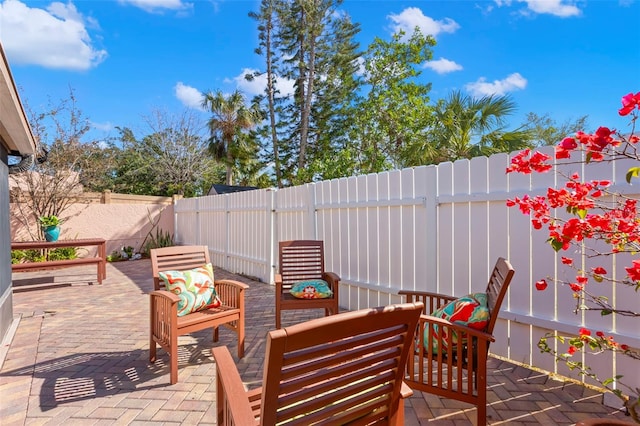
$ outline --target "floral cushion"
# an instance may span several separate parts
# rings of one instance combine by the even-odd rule
[[[332,290],[329,287],[327,282],[323,280],[318,279],[316,280],[311,280],[299,282],[293,285],[290,292],[294,297],[302,299],[311,299],[330,298],[333,294]]]
[[[488,323],[490,315],[487,296],[485,293],[473,293],[457,299],[453,300],[431,314],[433,316],[447,320],[452,323],[464,325],[477,330],[484,330]],[[447,350],[447,334],[449,328],[443,329],[442,348],[439,343],[435,337],[431,343],[434,353]],[[429,337],[429,328],[427,327],[424,331],[425,350],[427,348],[427,344]],[[452,330],[452,343],[457,345],[458,341],[456,333]],[[433,324],[433,335],[436,336],[438,332],[438,324]]]
[[[159,278],[163,280],[167,290],[172,292],[180,297],[178,304],[178,316],[183,316],[196,311],[212,308],[219,307],[221,303],[214,286],[214,277],[212,264],[209,263],[201,267],[185,271],[175,271],[177,270],[158,272]]]

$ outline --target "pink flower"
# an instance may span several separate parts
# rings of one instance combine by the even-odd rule
[[[628,115],[630,113],[637,107],[640,109],[640,92],[636,93],[637,94],[630,93],[622,97],[621,101],[623,106],[619,111],[619,115],[624,116]]]

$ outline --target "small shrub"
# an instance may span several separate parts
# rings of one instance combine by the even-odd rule
[[[17,264],[19,263],[25,258],[26,254],[24,250],[12,250],[11,253],[11,264]]]
[[[62,260],[73,259],[77,258],[77,249],[74,247],[63,247],[54,249],[48,251],[48,260]]]
[[[173,235],[171,235],[168,231],[164,231],[161,229],[156,229],[155,235],[149,235],[150,239],[145,244],[142,251],[145,255],[149,255],[151,249],[165,247],[169,247],[174,245]]]

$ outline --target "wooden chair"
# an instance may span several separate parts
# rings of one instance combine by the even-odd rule
[[[279,242],[279,273],[275,275],[276,293],[276,328],[281,328],[281,314],[282,310],[325,308],[325,315],[337,314],[339,310],[338,304],[339,300],[339,276],[332,272],[326,272],[324,266],[324,248],[323,241],[311,240],[296,240]],[[290,290],[296,282],[321,279],[327,282],[333,293],[333,297],[322,299],[299,299],[290,294]]]
[[[410,359],[408,363],[406,383],[413,389],[473,404],[477,406],[477,425],[486,425],[487,358],[490,342],[495,340],[492,335],[494,326],[498,316],[501,304],[515,271],[510,263],[503,258],[499,258],[492,272],[486,289],[490,318],[485,330],[481,331],[428,315],[457,297],[427,292],[411,291],[398,292],[406,297],[407,302],[420,301],[424,304],[425,310],[419,322]],[[447,348],[441,352],[435,351],[430,343],[425,346],[424,329],[428,330],[428,342],[437,340],[436,348]],[[452,342],[454,332],[457,336],[457,342],[467,342],[463,344]],[[433,325],[438,325],[435,333]]]
[[[262,388],[247,391],[227,348],[217,346],[212,352],[216,363],[217,377],[217,425],[301,425],[324,424],[339,425],[404,424],[403,398],[410,396],[413,391],[402,383],[411,341],[423,306],[420,302],[347,312],[317,319],[268,332]]]
[[[236,332],[238,337],[238,348],[237,353],[239,358],[244,357],[245,323],[245,311],[244,292],[249,286],[241,282],[230,280],[215,280],[214,284],[218,295],[223,303],[220,307],[207,309],[182,316],[177,316],[177,305],[180,298],[175,294],[162,288],[159,272],[171,270],[187,270],[199,267],[210,262],[208,248],[204,246],[175,246],[155,249],[150,250],[155,291],[150,292],[150,312],[151,316],[150,343],[150,362],[156,362],[156,343],[166,350],[170,358],[170,384],[176,383],[178,375],[178,336],[213,327],[213,341],[218,342],[218,327],[222,325]]]

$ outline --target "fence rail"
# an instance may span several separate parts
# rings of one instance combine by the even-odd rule
[[[214,265],[273,284],[278,241],[293,239],[322,239],[325,243],[326,268],[340,275],[342,284],[340,305],[351,310],[400,302],[399,290],[411,288],[460,296],[485,289],[490,271],[499,255],[509,259],[516,271],[495,331],[496,341],[490,348],[494,354],[567,376],[574,374],[537,349],[537,341],[548,332],[576,333],[588,318],[590,328],[604,331],[635,347],[640,347],[636,320],[612,316],[602,317],[594,313],[571,313],[576,301],[565,287],[536,292],[531,284],[541,278],[567,278],[572,272],[559,261],[559,256],[547,245],[544,231],[533,231],[527,216],[505,206],[506,199],[527,194],[540,194],[556,182],[555,174],[531,175],[504,174],[510,158],[506,153],[493,156],[327,181],[276,190],[259,190],[179,200],[174,207],[176,241],[185,244],[205,244],[209,247]],[[581,359],[598,374],[608,378],[622,373],[629,383],[640,383],[640,373],[626,357],[608,353]],[[584,179],[610,180],[636,199],[638,190],[625,184],[626,165],[619,162],[591,167]],[[623,308],[637,309],[639,295],[625,288],[603,285],[602,293]],[[623,262],[608,261],[604,268],[615,276],[624,276]],[[567,164],[560,169],[567,174],[580,165]],[[583,269],[592,266],[590,260],[584,259]]]

